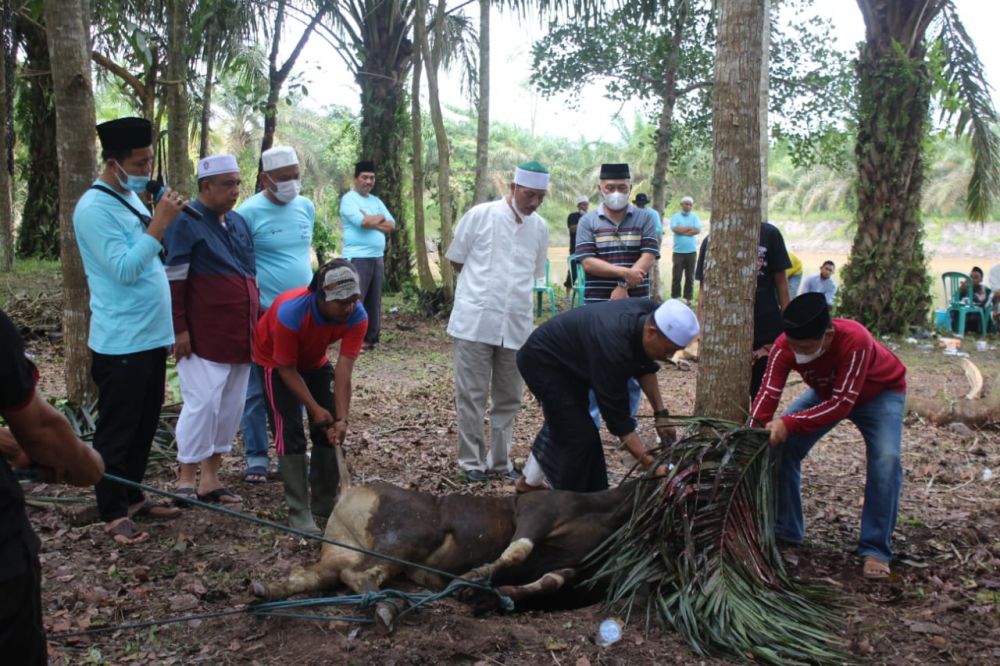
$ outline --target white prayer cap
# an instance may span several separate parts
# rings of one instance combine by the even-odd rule
[[[576,200],[576,204],[579,205],[585,203],[589,203],[589,198],[585,195],[579,195]]]
[[[694,205],[693,204],[693,198],[689,196],[685,196],[681,198],[680,203],[682,204],[686,203]]]
[[[269,171],[288,166],[300,164],[295,151],[291,146],[275,146],[263,152],[261,158],[264,171]]]
[[[661,304],[654,312],[654,320],[657,327],[671,342],[683,348],[687,346],[699,333],[700,328],[696,317],[693,311],[681,301],[677,299],[670,299]]]
[[[236,158],[231,155],[224,154],[206,157],[201,159],[198,164],[198,179],[226,173],[239,173],[240,171]]]
[[[533,189],[542,190],[546,190],[549,182],[549,173],[541,164],[536,161],[530,161],[516,167],[513,182],[517,185]]]

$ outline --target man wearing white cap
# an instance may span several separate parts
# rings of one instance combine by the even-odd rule
[[[692,212],[693,204],[693,197],[685,196],[680,201],[681,211],[673,214],[670,221],[670,228],[673,234],[672,274],[671,297],[678,299],[681,295],[683,278],[683,297],[690,303],[693,297],[693,289],[697,247],[696,237],[701,231],[700,221],[697,215]]]
[[[242,415],[251,360],[252,332],[258,318],[260,296],[255,278],[256,270],[253,241],[245,220],[233,210],[241,185],[239,166],[232,155],[218,155],[200,159],[198,166],[199,197],[189,205],[202,215],[198,220],[184,212],[166,232],[165,243],[168,249],[166,269],[171,291],[177,367],[184,402],[176,430],[180,471],[177,493],[213,502],[238,503],[242,499],[223,486],[218,475],[222,454],[229,452]],[[200,466],[200,481],[195,477]]]
[[[700,332],[695,314],[679,300],[670,300],[658,306],[652,300],[628,298],[599,303],[569,311],[549,320],[533,332],[517,355],[517,365],[527,385],[541,405],[545,421],[534,442],[524,477],[517,485],[521,492],[547,485],[562,490],[593,492],[608,488],[606,465],[599,431],[589,413],[588,392],[592,390],[609,431],[619,437],[626,450],[647,469],[654,462],[653,455],[646,454],[630,412],[627,378],[636,378],[655,412],[657,433],[664,442],[675,439],[656,379],[657,361],[665,360],[690,343]]]
[[[514,421],[520,407],[523,383],[516,366],[516,353],[532,330],[532,292],[534,279],[545,277],[548,236],[546,222],[535,212],[544,200],[550,175],[537,161],[517,166],[508,196],[496,201],[480,204],[469,210],[458,223],[453,241],[445,254],[459,275],[454,304],[446,332],[454,338],[454,354],[459,464],[469,481],[484,481],[489,471],[515,480],[521,476],[509,459]],[[491,401],[489,454],[485,456],[483,418],[488,397]]]
[[[315,217],[315,205],[306,197],[300,195],[302,177],[296,151],[291,146],[275,146],[263,152],[261,157],[263,172],[262,182],[264,189],[242,203],[237,209],[249,227],[254,246],[262,311],[268,309],[278,294],[293,288],[307,285],[312,278],[311,261],[311,247]],[[264,407],[261,368],[254,364],[251,369],[241,427],[243,436],[245,465],[244,480],[251,483],[266,482],[269,459],[266,412]]]

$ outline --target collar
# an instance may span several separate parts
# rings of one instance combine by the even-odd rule
[[[600,217],[614,224],[619,225],[635,211],[636,207],[630,203],[626,206],[624,215],[623,216],[621,222],[615,223],[607,214],[608,212],[602,201],[598,206],[596,213]]]
[[[337,325],[346,324],[347,322],[342,322],[332,319],[325,318],[318,307],[319,297],[318,293],[312,292],[314,293],[310,293],[310,309],[314,320],[321,325]]]

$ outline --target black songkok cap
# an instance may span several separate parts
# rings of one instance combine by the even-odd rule
[[[640,205],[648,204],[651,201],[646,193],[639,193],[633,201],[635,204]]]
[[[792,300],[786,308],[783,314],[783,324],[785,333],[790,339],[805,340],[817,339],[823,336],[830,323],[830,315],[825,296],[821,293],[815,292],[810,292],[801,295]]]
[[[102,123],[96,126],[102,149],[112,151],[130,150],[152,146],[152,125],[147,119],[136,117],[124,117]]]
[[[630,179],[630,172],[628,163],[603,163],[601,167],[599,179],[604,180],[609,180]]]
[[[362,173],[375,173],[375,165],[373,161],[361,161],[355,164],[355,170],[354,174],[356,178],[358,176]]]

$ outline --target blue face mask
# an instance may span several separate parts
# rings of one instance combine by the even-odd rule
[[[116,166],[125,177],[117,176],[119,183],[121,187],[132,192],[141,193],[146,191],[146,186],[152,179],[148,176],[138,176],[128,174],[119,163],[115,160]]]

